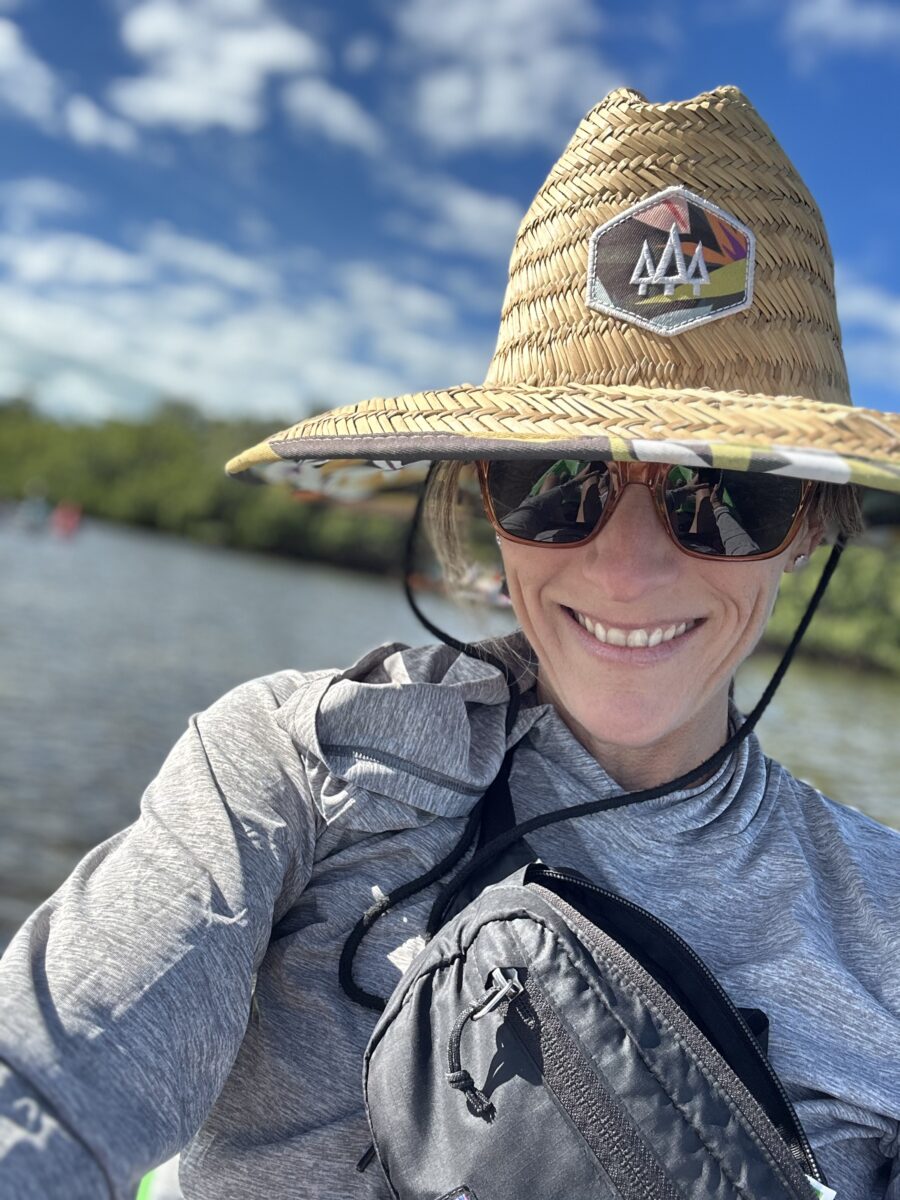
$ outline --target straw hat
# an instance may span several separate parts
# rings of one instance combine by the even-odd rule
[[[391,467],[419,460],[570,456],[668,462],[778,473],[900,492],[900,415],[851,407],[834,296],[832,257],[819,210],[797,172],[751,104],[735,87],[722,87],[687,101],[653,104],[631,89],[616,89],[587,114],[524,216],[513,250],[497,345],[484,383],[364,401],[303,420],[232,459],[226,470],[235,476],[295,476],[298,486],[345,477],[343,459],[367,460]]]

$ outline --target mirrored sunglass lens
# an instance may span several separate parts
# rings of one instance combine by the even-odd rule
[[[591,534],[598,521],[608,492],[608,477],[604,463],[573,459],[494,461],[488,467],[488,489],[495,517],[503,531],[515,537],[534,542],[556,544],[582,541]]]
[[[770,552],[778,548],[788,535],[803,495],[803,481],[780,476],[745,472],[672,466],[667,477],[666,502],[672,526],[680,543],[687,549],[716,556],[740,558]]]

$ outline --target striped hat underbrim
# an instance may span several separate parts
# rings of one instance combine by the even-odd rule
[[[421,476],[422,469],[398,471],[399,466],[429,461],[572,456],[605,460],[662,462],[785,475],[843,484],[847,482],[900,494],[900,415],[797,397],[767,397],[732,393],[579,385],[560,387],[462,387],[369,401],[308,418],[237,455],[225,467],[232,476],[253,480],[285,480],[300,490],[326,495],[362,496]]]

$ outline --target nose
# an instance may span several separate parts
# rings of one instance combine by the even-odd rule
[[[624,488],[613,511],[597,536],[583,548],[582,568],[592,587],[599,590],[610,603],[634,603],[654,590],[672,585],[677,578],[682,559],[687,561],[670,539],[663,525],[649,488],[641,483],[629,483]]]

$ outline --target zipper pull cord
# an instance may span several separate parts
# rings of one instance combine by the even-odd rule
[[[451,1087],[462,1092],[465,1097],[468,1109],[475,1116],[491,1122],[495,1114],[495,1108],[484,1092],[477,1088],[470,1073],[461,1066],[461,1040],[466,1025],[495,995],[500,989],[495,987],[490,992],[461,1013],[453,1026],[448,1045],[448,1070],[445,1077]]]

